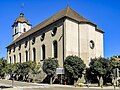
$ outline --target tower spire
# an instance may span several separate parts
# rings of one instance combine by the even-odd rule
[[[13,31],[13,40],[16,40],[21,34],[26,32],[31,29],[31,25],[32,26],[29,22],[24,16],[23,9],[24,11],[24,2],[21,6],[20,11],[20,16],[16,18],[14,24],[12,25]]]

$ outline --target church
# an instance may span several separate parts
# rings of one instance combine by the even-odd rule
[[[71,8],[68,6],[42,22],[34,27],[32,28],[31,29],[32,24],[25,18],[23,13],[20,13],[20,15],[14,22],[12,26],[13,32],[12,36],[13,40],[10,45],[7,46],[7,57],[8,63],[21,63],[29,61],[34,61],[37,63],[41,63],[46,59],[50,57],[51,58],[55,58],[58,60],[59,66],[59,67],[63,67],[63,63],[66,57],[70,55],[75,55],[81,58],[88,67],[91,58],[100,57],[100,56],[103,57],[104,56],[103,43],[103,36],[104,32],[100,29],[98,27],[96,24],[90,21],[79,14]]]

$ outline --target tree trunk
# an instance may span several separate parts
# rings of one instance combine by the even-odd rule
[[[25,80],[25,76],[23,76],[23,82]]]
[[[77,84],[76,80],[74,80],[74,81],[74,85],[76,88]]]
[[[54,83],[54,82],[57,78],[57,76],[56,74],[53,78],[52,82]]]
[[[52,85],[52,77],[50,77],[50,85]]]
[[[33,73],[33,83],[35,83],[35,75]]]
[[[17,82],[19,77],[17,74],[16,77]]]
[[[101,77],[97,76],[98,82],[98,86],[100,86],[100,78]]]

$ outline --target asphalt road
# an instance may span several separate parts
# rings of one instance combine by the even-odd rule
[[[12,88],[10,89],[11,88],[6,89],[8,88],[1,89],[4,90],[113,90],[115,89],[113,87],[114,86],[107,87],[103,87],[102,89],[99,87],[89,87],[91,88],[83,87],[78,87],[66,85],[58,85],[52,84],[54,85],[44,84],[30,83],[26,82],[14,81],[13,85],[14,89]],[[12,81],[10,80],[0,80],[0,86],[12,86]],[[115,90],[120,90],[120,88],[116,87],[118,88],[116,89]]]

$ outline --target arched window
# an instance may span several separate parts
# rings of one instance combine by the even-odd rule
[[[17,29],[15,27],[15,35],[17,33]]]
[[[45,45],[42,45],[42,60],[46,59],[45,58]]]
[[[36,50],[37,49],[33,48],[33,61],[36,61]]]
[[[11,63],[11,57],[9,57],[10,65]]]
[[[28,59],[28,51],[25,51],[25,55],[26,57],[25,58],[27,63]]]
[[[54,41],[53,44],[53,50],[54,58],[57,58],[58,54],[57,56],[58,50],[57,41]]]
[[[26,32],[26,28],[24,28],[23,31]]]
[[[14,54],[14,63],[16,63],[16,56]]]
[[[19,53],[19,60],[21,64],[21,53]]]

